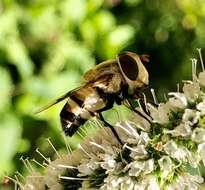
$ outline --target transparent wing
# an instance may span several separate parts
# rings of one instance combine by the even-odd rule
[[[37,114],[48,109],[49,108],[62,101],[72,95],[73,93],[83,87],[79,87],[77,88],[76,88],[66,93],[52,102],[43,107],[33,113],[36,114]]]
[[[97,80],[98,78],[104,75],[113,73],[117,70],[116,69],[117,64],[115,64],[115,60],[111,59],[100,63],[91,69],[86,72],[83,77],[86,80],[84,81],[91,82]]]

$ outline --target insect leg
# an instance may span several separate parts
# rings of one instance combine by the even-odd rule
[[[105,127],[109,127],[111,130],[113,134],[121,145],[123,145],[123,144],[117,132],[111,124],[110,124],[106,121],[105,120],[102,114],[103,113],[99,113],[99,116],[100,118],[103,122]]]
[[[139,111],[133,107],[133,106],[130,100],[127,100],[129,105],[128,108],[130,109],[145,119],[151,124],[151,121]],[[147,114],[146,110],[145,113]],[[144,112],[144,109],[143,110]],[[149,115],[149,114],[148,113],[148,115]]]

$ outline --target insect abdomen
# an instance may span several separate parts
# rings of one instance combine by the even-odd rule
[[[60,114],[61,123],[63,130],[64,131],[66,135],[71,136],[77,131],[79,127],[85,123],[87,119],[85,119],[81,118],[78,114],[77,116],[68,109],[69,105],[69,103],[66,103]]]
[[[97,113],[97,111],[103,109],[106,105],[105,101],[101,98],[96,88],[89,87],[85,87],[81,89],[80,89],[75,92],[69,97],[67,102],[63,108],[60,114],[61,121],[62,127],[66,135],[71,136],[76,132],[81,125],[82,125],[89,119]]]

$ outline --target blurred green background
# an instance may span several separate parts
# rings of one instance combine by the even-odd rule
[[[0,0],[0,176],[13,175],[17,170],[24,174],[25,168],[19,159],[22,155],[26,158],[32,158],[37,156],[35,150],[38,146],[46,156],[54,154],[45,138],[50,137],[57,149],[61,149],[65,147],[58,116],[64,102],[38,115],[34,115],[35,110],[81,84],[83,73],[101,61],[115,57],[117,53],[127,50],[142,54],[149,54],[152,60],[146,66],[150,74],[150,86],[156,89],[159,99],[169,91],[176,90],[176,84],[182,80],[191,78],[191,63],[190,58],[199,57],[195,48],[205,48],[205,0],[200,0],[83,0]],[[68,140],[72,147],[76,146],[80,136],[76,136]]]

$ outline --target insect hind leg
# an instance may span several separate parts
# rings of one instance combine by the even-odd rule
[[[105,127],[109,127],[111,130],[113,134],[121,145],[123,145],[123,144],[117,132],[112,125],[107,122],[104,118],[102,114],[103,113],[99,113],[99,118],[100,116],[101,121],[103,121]]]

